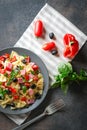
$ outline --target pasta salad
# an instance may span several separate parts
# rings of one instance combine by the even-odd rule
[[[13,51],[12,50],[11,54],[6,53],[1,56],[0,57],[0,106],[4,108],[10,105],[11,109],[18,109],[26,107],[28,107],[35,102],[36,99],[40,99],[42,94],[43,94],[43,76],[40,71],[39,66],[33,62],[31,62],[31,60],[29,56],[23,56],[18,54],[17,52]]]

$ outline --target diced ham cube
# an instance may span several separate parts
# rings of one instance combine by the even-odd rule
[[[25,75],[26,71],[25,69],[24,69],[20,71],[21,75]]]
[[[20,77],[21,78],[16,78],[18,79],[18,83],[23,83],[23,79]]]
[[[35,63],[34,62],[30,62],[30,64],[32,67]]]
[[[34,93],[34,90],[30,88],[29,88],[28,92],[29,90],[29,94],[31,97]]]
[[[28,101],[27,99],[27,104],[32,104],[36,101],[33,99],[29,99]]]
[[[33,74],[29,74],[29,79],[33,79],[34,75]]]

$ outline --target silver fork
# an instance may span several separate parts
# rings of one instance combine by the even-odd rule
[[[59,110],[65,106],[65,104],[63,100],[61,99],[59,99],[55,101],[51,104],[46,107],[43,113],[31,120],[13,129],[14,130],[22,130],[31,124],[45,116],[50,115],[51,115]]]

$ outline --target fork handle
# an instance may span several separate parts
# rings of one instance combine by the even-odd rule
[[[13,129],[11,130],[22,130],[31,124],[37,121],[46,115],[45,112],[43,113],[31,120],[17,127],[16,127]]]

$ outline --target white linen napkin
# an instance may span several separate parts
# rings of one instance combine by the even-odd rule
[[[63,39],[62,41],[64,34],[69,33],[73,34],[79,42],[80,48],[81,48],[83,44],[84,44],[87,39],[87,36],[82,32],[74,25],[58,12],[49,5],[47,3],[40,11],[37,15],[33,21],[29,26],[15,45],[15,47],[22,47],[30,50],[37,54],[43,61],[48,69],[49,75],[52,80],[52,82],[57,71],[58,63],[62,61],[66,62],[70,60],[68,59],[63,57],[63,48],[64,50]],[[55,40],[51,40],[55,42],[57,47],[58,47],[58,51],[59,55],[58,57],[53,55],[49,52],[42,50],[42,45],[47,42],[50,42],[49,33],[52,32],[55,34],[56,39]],[[43,21],[43,24],[46,32],[43,38],[39,38],[37,39],[34,35],[33,26],[34,28],[34,22],[38,19],[39,19]],[[6,115],[17,124],[19,125],[24,122],[26,118],[27,118],[29,114],[25,114],[17,116],[13,115]]]

